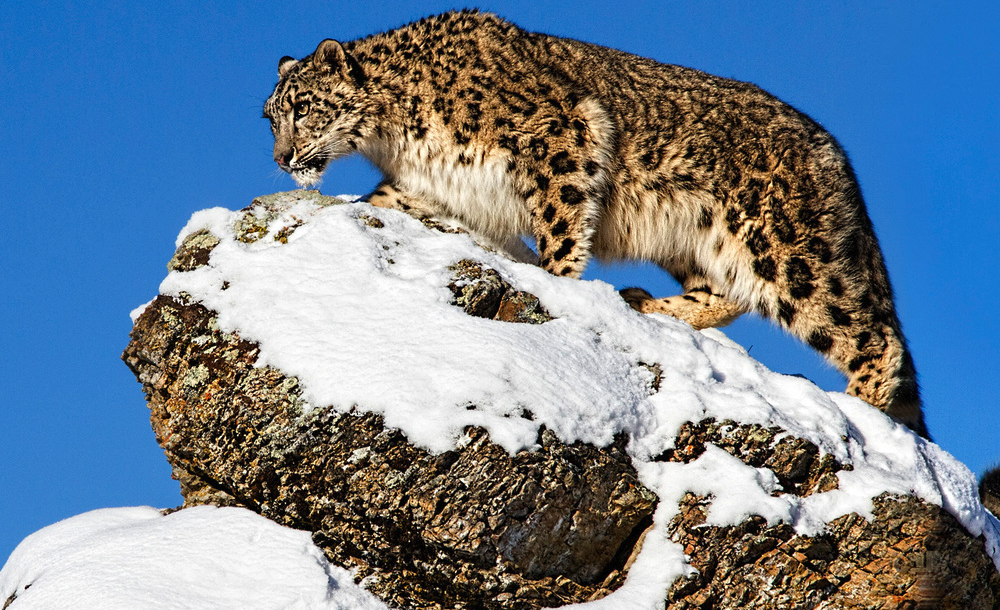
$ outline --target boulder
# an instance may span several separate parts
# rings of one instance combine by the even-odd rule
[[[124,359],[142,385],[151,413],[151,425],[180,484],[186,507],[204,504],[246,507],[278,523],[307,531],[333,564],[352,570],[358,582],[394,608],[536,608],[602,600],[610,607],[644,607],[644,582],[668,608],[835,608],[996,607],[1000,600],[1000,576],[986,546],[995,542],[996,519],[979,508],[941,508],[948,498],[969,496],[966,480],[936,503],[892,485],[866,499],[866,508],[824,518],[819,527],[797,516],[814,510],[810,496],[833,498],[865,449],[848,433],[811,438],[783,422],[723,417],[724,408],[688,418],[645,459],[634,430],[625,425],[602,436],[570,438],[539,406],[525,405],[501,414],[534,434],[533,442],[499,440],[491,425],[460,425],[461,433],[440,442],[413,441],[389,407],[373,408],[362,395],[350,404],[316,404],[315,377],[280,370],[271,344],[259,342],[179,280],[138,313]],[[345,213],[362,225],[358,239],[376,239],[372,252],[393,252],[417,239],[470,240],[433,222],[395,221],[397,214],[302,191],[258,198],[226,227],[189,225],[169,266],[175,279],[215,266],[214,249],[228,240],[251,252],[259,241],[272,250],[294,243],[302,229],[322,214]],[[520,284],[571,281],[532,274],[527,282],[489,253],[465,245],[468,255],[434,270],[439,295],[451,295],[436,305],[489,321],[490,329],[559,324],[561,314]],[[687,472],[678,469],[716,463],[760,480],[760,503],[791,507],[723,518],[722,492],[691,483],[669,494],[650,472]],[[670,361],[645,362],[635,357],[629,382],[637,405],[652,396],[670,413],[669,387],[677,375]],[[477,394],[456,407],[459,415],[493,417]],[[587,372],[563,365],[557,374],[587,386]],[[220,265],[212,279],[221,295],[234,281]],[[377,395],[394,381],[391,375],[371,387],[372,404],[386,402]],[[676,549],[670,566],[656,566],[658,548]],[[329,258],[329,266],[360,264],[346,253]],[[702,342],[704,336],[671,321],[673,331]],[[371,262],[376,271],[396,263],[385,257]],[[844,397],[830,403],[860,411]],[[415,314],[408,326],[429,323]],[[747,392],[736,382],[724,392]],[[892,434],[909,434],[880,421]],[[623,306],[616,315],[638,317]],[[719,385],[734,377],[715,373]],[[922,449],[924,440],[907,440]]]

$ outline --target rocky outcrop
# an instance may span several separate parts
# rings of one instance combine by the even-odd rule
[[[281,523],[315,532],[314,539],[336,564],[357,569],[361,578],[370,578],[368,588],[399,607],[463,607],[468,603],[493,601],[496,606],[525,607],[588,599],[620,584],[625,564],[650,520],[657,498],[641,485],[622,448],[626,439],[608,448],[564,444],[547,431],[540,436],[541,451],[509,455],[480,429],[470,429],[458,449],[435,456],[414,447],[397,431],[385,428],[379,415],[315,411],[302,418],[296,381],[270,368],[254,368],[257,346],[215,329],[213,314],[198,304],[182,304],[161,295],[138,319],[125,358],[142,382],[152,411],[151,422],[189,504],[241,505]]]
[[[244,506],[280,523],[313,532],[313,539],[335,564],[353,569],[366,588],[397,608],[536,608],[598,599],[622,586],[660,501],[641,481],[626,450],[629,439],[621,433],[609,447],[564,442],[542,426],[535,450],[511,454],[492,442],[486,430],[470,426],[453,450],[435,454],[419,448],[360,405],[349,411],[304,405],[298,380],[270,367],[257,366],[260,346],[218,326],[216,313],[185,296],[159,296],[138,316],[123,358],[142,384],[149,405],[152,427],[181,485],[186,507],[204,503]],[[945,510],[914,498],[885,495],[877,498],[871,521],[854,514],[835,519],[822,536],[800,536],[790,526],[753,516],[736,526],[705,525],[712,498],[687,494],[667,528],[697,572],[675,581],[667,594],[667,608],[994,608],[1000,599],[1000,577],[982,546]],[[803,497],[838,487],[838,472],[851,469],[810,443],[769,427],[708,420],[685,424],[672,449],[655,458],[663,462],[691,462],[713,444],[753,467],[773,471],[784,492]],[[553,318],[532,294],[514,289],[500,274],[470,259],[451,267],[453,303],[471,315],[514,323],[546,324]],[[202,230],[187,237],[169,266],[184,272],[208,265],[219,237]],[[252,242],[267,235],[267,219],[282,211],[275,199],[260,199],[246,211],[236,236]],[[650,364],[656,392],[662,364]]]

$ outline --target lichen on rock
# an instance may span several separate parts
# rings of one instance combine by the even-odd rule
[[[205,229],[201,229],[187,236],[177,250],[167,266],[169,271],[190,271],[208,264],[211,250],[220,243],[220,239]]]

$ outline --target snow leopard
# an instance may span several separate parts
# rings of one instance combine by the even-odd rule
[[[573,39],[526,31],[494,14],[466,10],[449,12],[353,41],[324,40],[304,59],[280,58],[278,82],[263,108],[274,135],[273,159],[303,187],[316,184],[332,159],[357,152],[369,159],[384,177],[369,198],[371,204],[454,221],[486,240],[522,258],[535,256],[520,238],[533,237],[539,265],[554,275],[578,278],[590,259],[649,261],[671,274],[681,284],[684,294],[657,299],[641,288],[622,289],[622,298],[638,312],[669,314],[700,328],[724,326],[749,311],[772,320],[822,354],[848,378],[847,391],[927,436],[914,364],[901,329],[884,260],[854,172],[842,147],[816,121],[756,86]]]

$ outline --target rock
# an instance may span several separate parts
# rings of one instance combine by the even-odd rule
[[[786,524],[768,527],[766,521],[756,515],[737,527],[716,527],[703,525],[710,499],[687,494],[670,526],[672,539],[683,544],[698,575],[676,581],[669,592],[667,608],[847,608],[869,610],[916,608],[995,608],[1000,598],[1000,576],[979,540],[972,538],[955,518],[939,507],[911,498],[884,494],[875,499],[874,517],[870,522],[854,513],[832,521],[825,535],[814,537],[799,536]],[[814,445],[781,434],[781,430],[708,421],[684,427],[677,446],[684,448],[661,457],[670,461],[692,459],[709,441],[752,465],[770,467],[787,488],[802,496],[836,487],[835,472],[846,468],[827,456],[820,457]]]
[[[454,281],[448,285],[455,298],[455,303],[472,316],[509,322],[519,322],[537,324],[543,323],[552,319],[534,295],[513,289],[495,270],[483,268],[479,263],[469,260],[461,260],[450,268],[454,273]]]
[[[398,431],[384,428],[380,416],[358,412],[340,414],[321,409],[301,418],[297,382],[270,368],[254,368],[258,347],[215,328],[213,313],[196,304],[182,304],[161,295],[138,318],[125,359],[143,384],[152,412],[150,421],[182,487],[186,506],[205,503],[246,506],[280,523],[315,532],[314,539],[336,564],[357,569],[360,577],[373,577],[368,588],[402,607],[460,607],[462,600],[487,600],[514,594],[520,603],[556,604],[568,600],[585,600],[602,588],[620,583],[620,570],[652,516],[656,497],[641,485],[623,450],[625,439],[608,448],[563,444],[550,433],[541,434],[542,450],[509,456],[480,429],[470,429],[457,450],[434,456],[409,444]]]
[[[362,409],[305,408],[298,380],[270,367],[257,366],[260,346],[218,327],[216,313],[186,297],[159,296],[138,316],[123,358],[143,385],[156,437],[181,484],[186,506],[208,504],[245,506],[283,525],[308,530],[333,563],[352,569],[366,588],[396,608],[537,608],[599,599],[622,585],[660,501],[641,481],[626,450],[630,439],[620,433],[608,447],[566,442],[542,426],[535,450],[511,454],[493,442],[484,428],[468,427],[454,450],[433,454],[411,444],[399,430],[385,427],[382,417]],[[878,496],[871,521],[853,513],[832,521],[822,536],[798,536],[792,527],[753,516],[736,526],[706,525],[706,511],[713,499],[688,493],[681,501],[668,527],[670,539],[681,545],[697,573],[676,580],[666,595],[667,608],[835,608],[995,607],[1000,599],[1000,577],[982,544],[944,510],[914,497]],[[792,437],[779,428],[708,419],[686,424],[672,446],[655,460],[688,464],[713,444],[753,467],[772,471],[784,492],[802,497],[838,488],[838,472],[851,470],[807,440]],[[470,315],[511,323],[547,324],[554,318],[532,294],[515,289],[501,274],[471,259],[450,267],[452,303]],[[268,238],[283,243],[307,220],[297,219],[272,236],[268,228],[290,195],[257,199],[235,225],[237,239],[249,243]],[[169,268],[187,272],[208,264],[220,237],[199,230],[184,240]],[[646,364],[658,391],[663,363]],[[383,222],[373,216],[364,222],[384,232]]]

